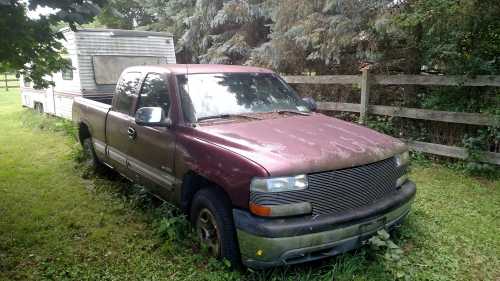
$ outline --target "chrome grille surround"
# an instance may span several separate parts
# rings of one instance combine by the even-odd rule
[[[393,157],[370,164],[338,170],[307,174],[309,187],[305,190],[270,193],[260,192],[251,192],[250,197],[250,202],[262,205],[277,205],[302,202],[310,202],[312,206],[312,214],[317,215],[338,214],[358,208],[370,205],[376,201],[388,196],[396,190],[396,180],[406,173],[407,167],[405,166],[397,167],[395,158]]]

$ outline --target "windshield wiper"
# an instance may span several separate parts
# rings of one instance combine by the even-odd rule
[[[274,112],[279,114],[290,113],[306,116],[309,116],[310,114],[311,113],[304,112],[293,110],[275,110]]]
[[[197,117],[197,122],[214,119],[221,119],[234,118],[234,117],[238,118],[242,117],[243,118],[258,120],[262,120],[261,118],[254,116],[247,115],[243,114],[220,114],[218,115],[206,116],[198,118]]]

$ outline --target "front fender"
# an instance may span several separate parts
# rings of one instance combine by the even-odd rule
[[[261,166],[254,162],[244,157],[217,145],[195,137],[187,132],[181,130],[177,137],[177,141],[175,163],[175,170],[177,178],[182,178],[187,172],[193,171],[221,187],[228,195],[234,207],[247,209],[250,195],[249,187],[253,177],[264,177],[269,175],[267,171]]]

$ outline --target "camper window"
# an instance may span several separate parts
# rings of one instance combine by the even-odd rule
[[[160,57],[127,56],[107,55],[98,55],[93,57],[93,67],[95,83],[98,85],[111,85],[116,83],[124,69],[131,66],[150,64],[155,64],[166,63],[165,59]]]
[[[69,67],[63,69],[62,72],[62,79],[65,80],[73,80],[73,70],[72,61],[71,59],[67,59],[69,66]]]

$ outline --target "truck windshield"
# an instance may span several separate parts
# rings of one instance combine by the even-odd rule
[[[178,75],[177,77],[183,110],[186,121],[191,122],[195,122],[201,119],[220,116],[232,116],[244,114],[286,111],[300,112],[309,112],[307,105],[301,99],[290,87],[275,75],[266,73],[213,73],[209,74],[200,74]]]

